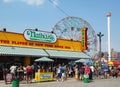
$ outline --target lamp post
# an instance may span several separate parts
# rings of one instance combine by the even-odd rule
[[[100,32],[96,35],[99,37],[99,52],[100,64],[101,62],[101,37],[105,35]]]

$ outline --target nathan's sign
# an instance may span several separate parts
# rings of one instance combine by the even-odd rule
[[[31,29],[26,29],[24,32],[24,36],[26,40],[37,41],[44,42],[55,43],[57,39],[55,34],[46,32],[38,31]]]
[[[83,50],[87,50],[87,29],[88,28],[84,27],[82,29],[82,48]]]
[[[6,32],[0,31],[0,45],[9,46],[13,47],[12,46],[27,47],[33,48],[48,49],[63,50],[78,51],[83,51],[83,46],[85,47],[85,45],[83,45],[82,47],[82,42],[80,41],[73,41],[69,40],[57,39],[57,41],[55,43],[51,42],[52,43],[38,41],[36,40],[33,41],[33,39],[32,40],[27,38],[28,40],[25,39],[25,38],[27,35],[25,36],[23,34],[10,32]],[[24,34],[25,34],[29,33],[34,35],[31,35],[33,37],[33,36],[37,37],[38,36],[34,36],[36,35],[36,31],[33,30],[33,31],[26,30]],[[46,33],[44,34],[48,34],[50,33]],[[28,36],[30,37],[29,34],[28,34]],[[55,41],[54,39],[51,40]],[[38,31],[37,34],[39,33],[40,34]],[[51,33],[50,34],[51,36]]]

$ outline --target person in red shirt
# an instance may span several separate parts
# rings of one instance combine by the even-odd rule
[[[85,67],[85,72],[83,73],[89,75],[90,73],[90,68],[87,64]]]
[[[32,74],[32,67],[29,65],[27,65],[26,68],[27,75],[26,78],[27,84],[31,82],[28,81],[30,81]]]

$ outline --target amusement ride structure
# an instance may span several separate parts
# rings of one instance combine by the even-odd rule
[[[81,28],[86,27],[87,29],[87,45],[88,49],[83,51],[85,53],[91,57],[92,58],[96,55],[97,51],[97,38],[94,30],[89,23],[81,18],[77,17],[69,16],[65,18],[64,18],[57,23],[52,30],[52,32],[56,34],[58,39],[63,39],[75,41],[81,41],[82,39],[82,37]]]

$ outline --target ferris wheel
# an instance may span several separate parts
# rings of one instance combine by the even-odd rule
[[[85,27],[88,28],[87,33],[87,45],[88,49],[83,51],[85,52],[83,53],[85,53],[91,57],[92,57],[96,54],[97,46],[97,40],[96,35],[94,30],[89,23],[81,18],[77,17],[69,16],[65,18],[64,18],[57,23],[54,27],[52,31],[52,32],[56,34],[57,38],[62,39],[64,39],[76,41],[81,41],[82,37],[81,39],[82,33],[81,35],[82,31],[81,33],[81,28]]]

